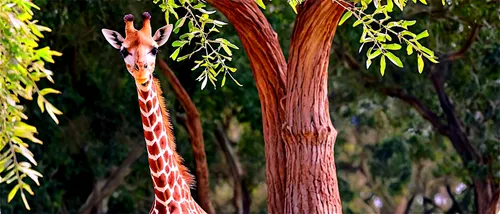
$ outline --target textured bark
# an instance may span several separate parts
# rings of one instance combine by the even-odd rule
[[[253,0],[209,0],[208,2],[224,14],[233,25],[238,33],[250,61],[261,102],[263,120],[266,157],[266,173],[268,189],[268,212],[273,213],[342,213],[337,184],[333,153],[336,132],[331,122],[328,108],[327,85],[327,71],[331,44],[337,24],[343,12],[343,7],[329,1],[310,0],[300,5],[292,39],[289,62],[287,67],[275,33]]]
[[[284,167],[285,163],[285,155],[283,140],[280,133],[284,118],[284,110],[281,106],[282,99],[284,98],[286,62],[278,41],[276,34],[258,7],[253,0],[208,0],[208,2],[224,14],[235,28],[237,32],[250,61],[261,103],[261,107],[263,122],[263,131],[265,144],[266,160],[266,180],[267,186],[268,208],[268,213],[283,213],[284,205],[285,175]]]
[[[195,159],[197,184],[197,199],[200,205],[207,213],[211,214],[215,213],[210,197],[209,176],[205,150],[204,147],[203,132],[199,112],[187,93],[173,72],[169,67],[164,60],[158,59],[157,62],[160,68],[170,83],[177,99],[180,102],[186,113],[185,125],[190,137],[190,142],[192,146],[193,154]]]
[[[344,10],[343,7],[330,1],[307,1],[299,6],[291,41],[289,61],[288,66],[286,91],[287,97],[285,107],[285,125],[284,134],[286,153],[286,176],[285,213],[341,213],[342,209],[338,189],[333,149],[337,133],[330,120],[327,88],[329,56],[332,42],[338,22]]]

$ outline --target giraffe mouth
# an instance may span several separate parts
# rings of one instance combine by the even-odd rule
[[[143,78],[141,79],[137,78],[136,81],[143,86],[146,86],[149,80],[149,78]]]

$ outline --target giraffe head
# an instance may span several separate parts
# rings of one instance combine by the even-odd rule
[[[145,84],[150,80],[155,67],[155,61],[158,50],[159,47],[165,44],[169,37],[172,30],[172,25],[170,24],[162,27],[157,30],[153,37],[152,34],[150,22],[151,15],[147,12],[142,13],[143,24],[140,30],[135,29],[133,22],[134,20],[134,16],[130,14],[124,15],[125,29],[125,39],[116,31],[106,29],[102,29],[102,32],[108,42],[115,48],[120,50],[120,52],[124,59],[127,69],[138,84]]]

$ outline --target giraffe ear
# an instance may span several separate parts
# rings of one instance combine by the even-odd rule
[[[169,24],[158,29],[155,33],[153,37],[153,38],[158,45],[158,47],[159,47],[165,44],[169,37],[172,31],[173,25],[171,24]]]
[[[117,49],[120,49],[121,46],[124,40],[124,39],[118,32],[111,30],[106,29],[102,29],[102,32],[105,38],[111,45],[112,46]]]

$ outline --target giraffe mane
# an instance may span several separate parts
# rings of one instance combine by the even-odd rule
[[[194,181],[193,176],[189,173],[189,169],[183,165],[183,158],[177,153],[176,149],[175,138],[172,131],[172,125],[171,125],[169,113],[166,107],[165,100],[162,94],[163,94],[160,86],[160,82],[157,78],[153,78],[153,83],[157,93],[158,100],[160,105],[162,116],[166,129],[168,142],[170,147],[173,151],[174,158],[178,165],[179,170],[182,177],[188,185],[188,186],[193,187],[194,185]]]

